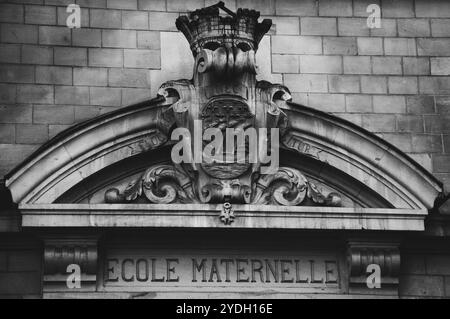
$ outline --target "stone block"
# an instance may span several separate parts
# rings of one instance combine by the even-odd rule
[[[433,172],[440,173],[450,173],[450,155],[433,154],[432,160],[433,166]],[[441,271],[449,272],[448,263],[446,260],[445,262],[441,263],[441,268],[443,263],[446,267]],[[435,271],[438,270],[435,266],[431,266],[431,270]]]
[[[429,75],[430,73],[430,61],[428,57],[404,57],[403,60],[403,71],[405,75]]]
[[[362,93],[379,94],[387,94],[387,78],[383,76],[361,76],[361,89]]]
[[[106,1],[108,0],[77,0],[77,4],[79,4],[81,8],[106,8],[107,3]]]
[[[372,101],[372,97],[369,95],[355,94],[351,94],[353,95],[346,95],[346,111],[352,113],[369,113],[373,112]]]
[[[310,93],[308,101],[308,106],[327,112],[345,112],[345,94],[322,94]]]
[[[319,2],[319,15],[322,16],[352,16],[352,1],[350,0],[322,0],[320,1]]]
[[[315,73],[336,74],[342,74],[342,57],[338,56],[300,55],[300,73]]]
[[[450,275],[450,255],[440,254],[438,255],[427,255],[425,259],[426,263],[427,274],[432,275]],[[435,157],[435,155],[432,156]]]
[[[434,98],[433,96],[407,96],[406,99],[407,112],[413,114],[431,114],[435,113]]]
[[[358,54],[361,55],[383,55],[383,45],[382,40],[383,39],[379,38],[359,37],[361,38],[357,38]]]
[[[122,28],[125,29],[146,30],[149,28],[149,21],[148,14],[147,12],[137,11],[123,11],[122,14]]]
[[[72,124],[74,121],[74,111],[73,106],[65,105],[35,105],[33,108],[33,123],[38,124]]]
[[[40,294],[41,288],[41,278],[40,273],[36,271],[37,272],[14,272],[0,273],[0,283],[2,283],[0,286],[0,294],[15,294],[19,295],[32,294]]]
[[[34,74],[35,74],[33,66],[25,65],[4,64],[0,64],[0,82],[24,83],[34,83]]]
[[[72,67],[54,66],[36,66],[36,83],[46,84],[50,84],[71,85],[72,83]]]
[[[450,57],[443,57],[433,58],[434,57],[430,58],[431,66],[431,75],[443,75],[447,76],[450,75]]]
[[[370,29],[370,34],[371,36],[382,37],[396,37],[397,35],[397,23],[396,19],[394,19],[382,18],[381,28],[376,28]]]
[[[275,15],[275,0],[237,0],[236,4],[237,8],[250,8],[259,11],[263,15]],[[177,0],[168,0],[167,6],[169,12],[169,2],[178,3],[182,3],[184,4],[182,8],[187,8],[188,10],[192,10],[192,8],[200,8],[202,6],[194,6],[199,2],[203,2],[200,0],[193,0],[185,1],[181,2]]]
[[[338,18],[338,32],[339,36],[369,36],[370,30],[367,26],[367,19],[365,18]]]
[[[337,25],[336,18],[332,18],[310,17],[300,17],[300,31],[302,35],[322,35],[337,36]]]
[[[149,24],[150,30],[161,31],[178,31],[176,28],[174,21],[180,16],[176,13],[170,12],[150,12],[149,15]]]
[[[107,69],[103,68],[89,68],[81,67],[79,68],[73,68],[73,84],[76,85],[99,86],[107,86]]]
[[[189,0],[183,1],[171,0],[167,0],[167,11],[172,12],[185,12],[192,11],[196,9],[204,7],[204,1],[200,0]]]
[[[344,73],[347,74],[370,74],[371,72],[371,61],[369,56],[345,56],[343,57],[343,61]]]
[[[350,37],[323,37],[323,46],[324,54],[333,55],[333,54],[340,55],[356,55],[358,51],[357,48],[357,43],[356,38]]]
[[[21,57],[22,63],[33,64],[53,64],[53,47],[44,46],[26,45],[22,45]]]
[[[398,25],[398,32],[400,37],[426,37],[430,36],[430,24],[428,19],[400,19],[397,21]]]
[[[121,106],[121,89],[119,88],[92,87],[91,87],[90,90],[90,105],[109,106]]]
[[[450,133],[450,114],[441,114],[437,115],[428,115],[424,116],[425,124],[425,132],[434,133]]]
[[[20,103],[46,104],[52,104],[54,101],[54,91],[53,86],[49,85],[29,85],[26,84],[22,85],[18,85],[17,90],[17,101]]]
[[[413,56],[417,55],[416,50],[416,46],[415,39],[407,38],[385,38],[384,41],[384,47],[385,55],[392,55],[409,56]]]
[[[448,77],[426,77],[420,76],[419,79],[419,89],[420,93],[429,94],[450,94],[450,78]]]
[[[23,23],[24,19],[24,10],[22,5],[16,4],[1,3],[0,6],[0,22],[22,23]]]
[[[449,37],[450,23],[450,19],[431,19],[431,33],[432,37]]]
[[[373,98],[373,105],[375,113],[406,113],[406,104],[404,96],[395,96],[375,95]]]
[[[139,48],[155,50],[159,50],[161,48],[160,37],[160,33],[155,31],[138,31],[137,34],[137,47]]]
[[[23,144],[40,144],[46,142],[48,139],[48,126],[41,124],[16,124],[16,143]]]
[[[137,8],[137,0],[129,0],[125,1],[121,0],[107,0],[107,8],[117,9],[136,10]]]
[[[140,10],[159,11],[166,11],[166,1],[164,0],[138,0],[138,9]]]
[[[122,91],[122,105],[129,105],[146,100],[150,99],[151,97],[150,90],[146,89],[134,88],[123,88]]]
[[[412,134],[412,142],[413,152],[422,153],[442,153],[443,149],[442,141],[440,134]]]
[[[401,116],[397,116],[397,131],[400,132],[408,132],[423,133],[424,131],[424,120],[422,116],[416,115],[399,115]]]
[[[151,50],[139,49],[135,50],[126,49],[124,52],[124,67],[135,68],[157,69],[161,69],[161,51],[157,50]]]
[[[329,75],[328,78],[329,84],[329,88],[330,92],[339,93],[359,93],[360,91],[360,81],[358,76],[346,75]]]
[[[395,146],[404,152],[410,152],[412,151],[412,147],[411,134],[405,133],[406,134],[400,133],[383,133],[382,132],[381,137],[389,143]]]
[[[322,54],[322,41],[320,37],[302,36],[294,36],[279,35],[275,36],[272,36],[272,53],[287,54]]]
[[[418,38],[417,40],[418,56],[448,56],[448,52],[450,52],[450,38],[437,38],[433,39],[429,38]]]
[[[27,5],[25,7],[25,23],[30,24],[55,25],[57,20],[56,19],[56,7],[49,6]]]
[[[0,44],[0,62],[3,63],[19,63],[20,61],[20,45],[14,44]]]
[[[300,33],[300,25],[299,18],[297,17],[285,17],[270,16],[266,17],[262,17],[264,18],[268,18],[272,20],[272,29],[276,30],[275,31],[275,34],[280,35],[299,35]]]
[[[396,128],[396,119],[395,115],[391,114],[362,114],[362,127],[372,132],[395,132]]]
[[[102,30],[102,43],[103,47],[120,48],[136,48],[137,42],[136,30]]]
[[[1,84],[0,82],[0,103],[9,104],[14,104],[16,101],[16,85],[14,84]]]
[[[426,17],[441,18],[450,17],[450,4],[448,1],[438,0],[417,0],[415,3],[415,11],[417,17]]]
[[[272,55],[272,72],[277,73],[299,73],[299,56],[295,55],[282,55],[274,54],[276,55]]]
[[[102,49],[96,48],[98,49],[92,48],[94,49],[88,49],[89,59],[89,65],[99,67],[123,67],[123,49],[106,49],[102,48]]]
[[[275,3],[276,15],[280,15],[293,16],[291,15],[300,16],[316,16],[318,13],[318,3],[313,0],[297,1],[299,0],[277,0]]]
[[[397,18],[410,17],[415,17],[414,10],[414,5],[413,1],[409,0],[382,0],[381,3],[382,17],[393,17]]]
[[[284,74],[285,85],[291,89],[291,91],[296,92],[302,92],[309,93],[307,92],[320,93],[326,93],[328,85],[327,84],[327,75],[311,74]]]
[[[108,82],[110,86],[117,87],[146,87],[146,88],[150,86],[150,75],[148,70],[136,69],[111,69],[109,73],[109,77]]]
[[[55,86],[55,104],[79,105],[89,105],[89,91],[88,87],[74,86]]]
[[[13,144],[15,141],[15,125],[13,124],[0,124],[0,143],[7,144]]]
[[[90,9],[90,27],[97,28],[121,28],[121,11],[117,10]]]
[[[391,74],[393,75],[398,74],[402,74],[402,70],[401,59],[400,57],[372,57],[372,66],[373,74]]]
[[[82,29],[73,29],[72,32],[72,38],[73,44],[74,46],[91,47],[100,47],[102,43],[101,33],[101,29],[84,29],[80,28]]]
[[[36,44],[38,41],[38,26],[34,25],[9,24],[8,24],[2,24],[0,31],[0,37],[4,43],[15,43],[32,44]]]
[[[46,45],[71,45],[71,30],[66,27],[44,26],[39,26],[39,43]]]
[[[54,64],[57,65],[80,66],[87,66],[87,48],[63,47],[55,47],[54,52]]]
[[[388,80],[388,85],[389,93],[392,94],[417,94],[418,92],[418,85],[417,78],[415,77],[389,77]]]

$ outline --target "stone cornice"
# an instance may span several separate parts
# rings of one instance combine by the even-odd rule
[[[22,216],[22,226],[27,228],[52,227],[75,227],[97,228],[120,227],[177,227],[200,228],[252,228],[275,229],[306,229],[329,230],[361,230],[424,231],[424,220],[427,214],[427,210],[398,209],[346,208],[324,207],[307,207],[303,206],[289,207],[262,205],[233,205],[234,217],[232,224],[225,224],[221,221],[220,216],[223,210],[223,205],[186,204],[97,204],[93,205],[85,204],[24,204],[19,206]]]

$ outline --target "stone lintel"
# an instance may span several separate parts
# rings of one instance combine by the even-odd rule
[[[193,228],[251,228],[274,229],[361,230],[424,231],[424,220],[427,215],[426,210],[414,209],[389,209],[330,207],[316,207],[298,206],[288,207],[268,205],[231,205],[235,215],[232,223],[226,224],[221,221],[220,216],[222,212],[223,205],[217,204],[173,204],[169,205],[159,204],[24,204],[19,207],[22,215],[22,227],[32,228],[49,227],[53,228],[78,227],[94,228],[117,227],[131,228],[136,227],[170,227]]]

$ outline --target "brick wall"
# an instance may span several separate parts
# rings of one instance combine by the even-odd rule
[[[403,298],[450,298],[450,256],[448,240],[435,240],[431,241],[423,239],[418,242],[410,242],[407,247],[402,247],[401,264],[401,271],[399,289],[399,295]]]
[[[275,78],[284,82],[293,92],[295,101],[336,114],[364,127],[396,145],[432,172],[450,188],[450,1],[402,0],[317,0],[232,0],[225,3],[233,10],[237,7],[251,7],[261,11],[264,16],[272,18],[275,24],[270,34],[271,71]],[[170,70],[164,68],[164,58],[169,66],[177,62],[170,58],[174,51],[161,44],[161,36],[176,32],[174,21],[180,13],[215,3],[211,0],[76,0],[81,7],[81,29],[69,29],[64,25],[67,17],[66,6],[75,0],[3,0],[0,7],[0,177],[41,144],[62,130],[75,123],[152,96],[161,82],[159,74],[166,73],[175,78],[180,77],[175,66]],[[371,3],[380,3],[383,18],[380,29],[370,29],[366,26],[367,6]]]
[[[0,298],[37,298],[41,296],[41,289],[42,250],[37,239],[21,234],[1,234],[0,238],[1,242],[0,247]]]

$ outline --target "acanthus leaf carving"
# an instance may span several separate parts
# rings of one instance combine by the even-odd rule
[[[105,200],[108,202],[133,202],[144,195],[147,200],[152,203],[166,204],[171,203],[190,203],[198,201],[195,195],[189,176],[174,166],[168,165],[157,165],[146,170],[142,176],[129,184],[121,195],[114,197],[110,194],[117,194],[118,190],[115,188],[109,189],[105,194]],[[117,198],[117,201],[110,198]]]

